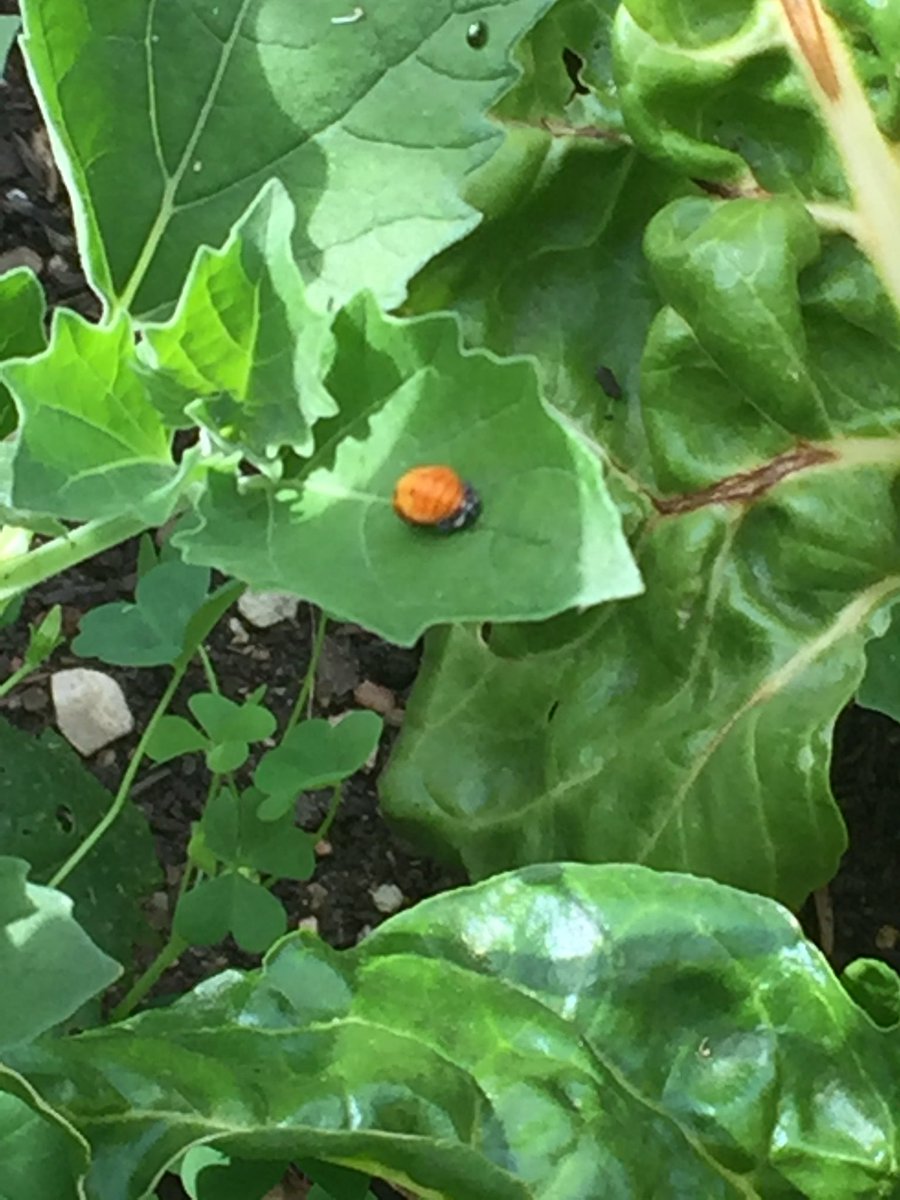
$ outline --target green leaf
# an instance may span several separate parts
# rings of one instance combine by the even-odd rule
[[[207,737],[189,721],[176,715],[164,714],[157,722],[146,747],[147,756],[157,763],[164,763],[183,754],[209,750],[210,743]]]
[[[211,693],[196,693],[189,698],[188,707],[213,741],[231,741],[242,740],[248,742],[261,741],[273,734],[277,726],[276,718],[264,707],[249,700],[239,705],[223,696]]]
[[[191,1200],[262,1200],[283,1177],[289,1164],[285,1162],[243,1162],[208,1146],[197,1146],[189,1150],[181,1164],[180,1177],[186,1191]]]
[[[113,804],[113,798],[69,746],[52,730],[35,739],[0,720],[0,846],[5,852],[30,861],[35,882],[48,881]],[[104,951],[124,961],[130,961],[134,943],[146,938],[146,923],[140,902],[159,886],[160,876],[153,839],[144,816],[136,805],[129,804],[93,851],[65,880],[64,890],[75,901],[74,917]]]
[[[321,1200],[367,1200],[371,1195],[369,1188],[369,1176],[335,1165],[302,1158],[296,1165],[315,1185],[309,1193],[314,1200],[317,1192]]]
[[[541,866],[439,896],[387,921],[353,950],[337,953],[317,940],[297,935],[278,944],[260,973],[221,975],[175,1005],[110,1028],[21,1050],[11,1064],[87,1136],[94,1152],[90,1183],[97,1200],[137,1200],[174,1156],[211,1139],[230,1157],[317,1157],[458,1200],[594,1200],[598,1196],[787,1197],[827,1200],[891,1196],[900,1183],[897,1113],[900,1102],[900,1042],[897,1030],[881,1031],[854,1002],[791,915],[770,901],[687,876],[660,875],[635,866]]]
[[[864,707],[881,712],[896,721],[900,721],[900,611],[895,606],[889,619],[885,616],[883,633],[870,641],[866,647],[866,669],[856,698],[858,703]]]
[[[198,396],[172,423],[188,426],[194,422],[207,430],[224,453],[235,449],[263,470],[271,465],[285,445],[300,455],[313,451],[312,426],[318,418],[335,415],[335,403],[322,384],[333,350],[329,319],[316,315],[307,307],[301,277],[291,253],[290,236],[295,222],[293,206],[280,183],[268,184],[232,231],[222,252],[200,248],[172,319],[167,324],[144,327],[143,357],[178,383],[186,396]]]
[[[69,897],[56,890],[27,883],[29,864],[20,859],[3,856],[0,860],[0,912],[3,916],[0,931],[0,1050],[5,1051],[19,1043],[34,1039],[76,1012],[88,1000],[103,991],[122,973],[118,964],[99,949],[72,916],[73,903]]]
[[[137,374],[133,331],[127,318],[100,328],[67,309],[56,309],[49,348],[34,359],[3,364],[0,374],[15,398],[21,414],[13,465],[12,502],[18,506],[77,520],[136,514],[151,524],[162,524],[170,514],[180,481],[192,459],[188,453],[179,467],[171,458],[168,433],[151,398],[151,382]]]
[[[669,199],[693,190],[693,185],[626,148],[601,140],[543,137],[531,150],[538,163],[533,181],[521,168],[513,175],[521,193],[510,209],[429,264],[412,283],[408,308],[417,311],[451,307],[459,313],[467,343],[485,345],[499,355],[534,355],[540,383],[547,400],[576,425],[590,443],[608,448],[614,462],[626,465],[643,482],[649,472],[647,438],[640,401],[641,358],[650,325],[662,302],[642,245],[647,222]],[[618,399],[605,394],[600,371],[611,371],[622,393]],[[625,510],[636,502],[633,486],[615,501]]]
[[[790,40],[785,37],[772,5],[757,3],[705,4],[701,14],[694,5],[689,12],[673,0],[651,5],[647,0],[625,0],[615,26],[615,49],[619,98],[628,132],[642,151],[671,164],[688,176],[749,188],[759,184],[768,191],[845,199],[847,194],[839,160],[806,81],[792,60]]]
[[[15,357],[26,357],[39,354],[47,347],[44,331],[45,297],[40,282],[30,269],[20,268],[0,277],[0,362]],[[0,440],[14,430],[17,423],[16,409],[7,387],[0,383]],[[19,21],[17,17],[0,15],[0,71],[2,71],[10,46],[18,31]]]
[[[64,640],[62,633],[62,610],[60,605],[54,605],[45,614],[40,621],[29,628],[29,639],[23,656],[25,663],[32,667],[36,667],[43,663]]]
[[[286,916],[280,902],[263,887],[240,874],[229,872],[200,883],[184,895],[178,904],[173,923],[175,932],[187,941],[201,945],[215,944],[231,932],[239,945],[250,953],[262,953],[286,930]]]
[[[252,787],[239,794],[227,787],[219,790],[209,801],[204,810],[201,827],[206,846],[223,862],[230,866],[247,868],[280,878],[305,879],[311,876],[315,868],[313,838],[295,826],[293,812],[287,812],[277,821],[264,821],[256,813],[263,795]]]
[[[148,0],[110,7],[106,0],[87,0],[75,10],[63,0],[35,3],[24,4],[26,52],[75,198],[88,280],[108,301],[144,314],[172,302],[198,244],[221,244],[266,177],[276,174],[298,209],[293,252],[320,308],[368,286],[388,308],[402,301],[406,282],[424,261],[474,227],[479,216],[459,195],[469,174],[498,148],[503,134],[484,114],[517,76],[508,59],[512,45],[550,5],[550,0],[503,0],[486,11],[459,10],[449,1],[391,0],[365,9],[361,20],[339,24],[340,9],[225,0],[200,14],[181,5],[161,12]],[[489,36],[480,47],[467,44],[467,29],[475,19],[483,20]],[[178,102],[172,103],[171,80],[179,80]]]
[[[43,1200],[80,1200],[73,1167],[70,1137],[57,1125],[46,1119],[18,1097],[0,1091],[0,1143],[3,1147],[3,1155],[0,1161],[0,1195],[5,1200],[33,1200],[37,1195]],[[5,1083],[0,1076],[0,1087]]]
[[[600,462],[543,405],[532,365],[461,350],[457,321],[443,316],[402,323],[381,316],[368,301],[359,301],[336,320],[337,356],[328,383],[340,406],[340,417],[316,425],[318,449],[300,475],[274,484],[255,476],[242,485],[221,475],[211,476],[196,525],[185,525],[172,539],[189,562],[213,564],[256,587],[291,591],[402,644],[411,644],[429,624],[460,619],[537,619],[565,609],[635,593],[641,585],[604,484]],[[480,492],[484,512],[472,529],[449,536],[405,524],[391,508],[395,481],[414,465],[445,461]]]
[[[268,797],[259,805],[258,814],[263,820],[276,820],[293,807],[293,802],[300,793],[338,783],[362,767],[377,746],[383,726],[382,719],[373,712],[361,710],[348,713],[341,721],[333,725],[325,719],[317,718],[301,722],[286,734],[279,746],[264,755],[254,773],[254,784]]]
[[[207,569],[188,566],[179,560],[160,563],[139,577],[136,588],[134,604],[119,602],[103,605],[85,614],[80,621],[80,633],[73,643],[73,651],[84,657],[93,657],[110,664],[132,666],[156,666],[175,663],[183,653],[186,634],[190,622],[207,597],[211,576]]]
[[[652,221],[644,242],[664,306],[651,324],[640,368],[640,419],[646,441],[617,463],[631,503],[645,595],[540,629],[494,628],[487,642],[473,631],[435,637],[406,716],[402,738],[382,787],[385,810],[439,851],[449,849],[477,877],[527,862],[551,860],[632,861],[698,873],[780,898],[793,907],[833,875],[845,846],[845,831],[827,781],[833,720],[856,691],[862,669],[862,651],[880,607],[898,594],[897,446],[900,326],[872,268],[844,238],[820,244],[809,214],[794,201],[688,198],[672,202]]]

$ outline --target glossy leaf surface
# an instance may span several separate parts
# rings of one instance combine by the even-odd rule
[[[825,92],[823,56],[767,2],[702,7],[688,20],[681,4],[623,5],[612,35],[625,128],[638,150],[617,146],[614,123],[570,134],[574,147],[549,146],[537,182],[497,219],[495,249],[481,231],[428,266],[411,290],[415,307],[450,304],[461,312],[467,338],[504,353],[539,351],[546,393],[611,457],[610,486],[623,510],[645,586],[644,596],[545,626],[434,634],[383,792],[385,809],[439,852],[448,848],[477,877],[528,861],[626,859],[706,874],[798,904],[834,873],[846,838],[827,782],[832,723],[858,687],[873,622],[900,590],[896,481],[900,463],[898,276],[894,224],[900,202],[890,146],[873,135],[877,114],[845,76],[841,45],[827,44],[843,90],[837,100]],[[514,231],[521,254],[503,254]],[[860,11],[846,20],[878,24]],[[880,25],[878,49],[891,54]],[[585,189],[602,203],[584,205]]]
[[[879,1030],[852,1000],[790,915],[772,903],[696,878],[660,875],[635,866],[534,868],[439,897],[388,921],[352,952],[334,953],[316,939],[290,937],[272,952],[261,974],[223,974],[166,1011],[16,1054],[11,1063],[89,1139],[94,1156],[86,1187],[91,1200],[139,1200],[171,1160],[203,1140],[233,1157],[312,1156],[360,1167],[455,1200],[497,1197],[501,1200],[595,1200],[596,1196],[804,1197],[809,1200],[892,1195],[898,1184],[898,1032]]]

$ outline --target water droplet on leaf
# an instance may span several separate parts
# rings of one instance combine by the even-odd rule
[[[480,20],[471,23],[468,27],[466,34],[466,40],[469,46],[476,49],[484,48],[488,40],[488,27],[485,22]]]

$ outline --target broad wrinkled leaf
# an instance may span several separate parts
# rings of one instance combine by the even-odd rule
[[[108,810],[114,799],[60,737],[50,730],[35,739],[0,720],[0,849],[29,861],[35,882],[48,880]],[[75,919],[105,951],[124,961],[130,960],[134,942],[146,936],[146,922],[139,903],[158,886],[160,876],[153,840],[142,812],[129,804],[95,849],[65,880],[63,889],[75,901]]]
[[[86,0],[74,9],[68,0],[24,0],[25,47],[74,187],[89,280],[106,299],[143,313],[173,301],[198,244],[220,244],[267,176],[277,175],[299,210],[293,251],[317,301],[342,300],[362,287],[371,287],[388,307],[402,300],[406,282],[424,261],[474,227],[479,216],[460,196],[467,175],[497,149],[503,135],[484,113],[517,76],[508,58],[514,43],[548,7],[551,0],[506,0],[488,7],[460,9],[449,1],[387,0],[363,7],[360,20],[338,22],[354,6],[281,4],[280,0],[209,0],[196,4]],[[467,41],[467,29],[481,18],[489,35],[477,48]]]
[[[0,362],[13,357],[26,357],[40,353],[47,346],[43,323],[45,308],[44,293],[39,281],[32,271],[25,267],[8,273],[0,277]],[[0,383],[0,440],[16,428],[17,421],[16,410],[8,389]],[[0,16],[0,71],[3,67],[9,46],[18,29],[18,17]]]
[[[272,951],[261,973],[219,975],[173,1006],[110,1028],[16,1052],[11,1063],[89,1139],[95,1158],[87,1181],[90,1200],[138,1200],[173,1157],[211,1138],[230,1157],[313,1157],[367,1169],[452,1200],[594,1200],[598,1197],[802,1197],[809,1200],[893,1195],[900,1183],[900,1034],[878,1029],[850,997],[789,914],[771,902],[695,878],[661,875],[633,866],[568,865],[532,869],[438,897],[386,922],[352,951],[336,953],[314,938],[290,937]]]
[[[401,323],[381,316],[369,301],[352,304],[336,323],[337,355],[327,384],[340,405],[340,417],[316,425],[317,449],[306,467],[276,484],[258,477],[243,480],[212,475],[195,524],[187,523],[173,538],[189,562],[214,564],[255,587],[291,591],[402,644],[411,644],[428,625],[447,620],[539,618],[575,606],[635,593],[641,586],[596,459],[546,410],[529,362],[499,362],[494,356],[461,350],[457,321],[443,317]],[[413,466],[437,462],[450,464],[481,496],[484,511],[473,528],[450,535],[405,524],[391,508],[395,481]]]
[[[210,584],[209,570],[189,566],[179,561],[161,562],[139,578],[135,592],[135,603],[116,602],[93,609],[81,618],[79,636],[73,641],[72,650],[84,657],[94,657],[105,663],[132,666],[155,666],[173,663],[182,656],[188,625],[206,598]]]
[[[639,367],[640,391],[630,415],[641,424],[640,438],[609,438],[629,508],[646,595],[544,631],[495,629],[487,643],[474,632],[435,638],[384,788],[385,809],[438,848],[448,843],[475,877],[531,861],[623,859],[696,872],[798,903],[833,874],[846,841],[827,782],[828,757],[833,719],[857,689],[872,616],[900,590],[896,493],[900,334],[896,312],[868,261],[844,239],[821,240],[813,219],[798,201],[784,198],[723,200],[697,196],[669,203],[649,224],[643,245],[661,307],[650,325],[639,363],[634,342],[616,372],[628,385]],[[587,410],[575,387],[575,411]]]
[[[11,1047],[37,1037],[73,1014],[87,1001],[110,985],[121,974],[121,967],[98,948],[72,916],[73,900],[59,891],[26,882],[30,864],[21,859],[0,857],[0,1016],[0,1048],[4,1053]]]
[[[233,230],[222,252],[200,249],[172,320],[164,325],[146,327],[142,356],[184,388],[186,396],[199,396],[181,413],[169,414],[173,424],[188,426],[194,422],[207,429],[223,450],[236,449],[262,469],[272,464],[282,446],[307,455],[313,447],[311,425],[320,417],[334,415],[336,405],[322,384],[331,356],[330,320],[313,313],[307,305],[300,275],[291,253],[290,236],[295,219],[294,208],[281,185],[267,186]]]
[[[0,375],[11,390],[21,413],[13,466],[12,504],[76,521],[133,514],[157,525],[167,519],[176,498],[181,474],[190,460],[186,455],[181,468],[171,459],[169,434],[151,397],[151,382],[137,373],[133,331],[127,319],[101,329],[66,309],[56,309],[49,349],[34,359],[9,363],[0,367]]]

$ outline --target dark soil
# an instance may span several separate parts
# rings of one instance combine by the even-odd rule
[[[857,956],[880,957],[900,971],[900,726],[882,716],[851,707],[838,722],[833,768],[834,788],[850,829],[850,850],[828,892],[835,924],[832,960],[838,968]],[[384,882],[397,884],[408,904],[460,882],[400,841],[379,815],[375,783],[397,730],[389,726],[373,770],[358,773],[346,785],[342,807],[329,837],[331,851],[321,856],[312,882],[278,887],[293,922],[315,915],[321,935],[336,947],[351,946],[366,929],[385,919],[373,903],[372,890]],[[51,305],[66,304],[93,318],[100,309],[79,272],[67,198],[49,154],[48,145],[18,54],[13,52],[0,93],[0,268],[29,263],[40,273]],[[237,699],[265,681],[268,702],[280,717],[289,710],[308,661],[313,614],[302,606],[297,619],[263,631],[222,622],[211,639],[210,651],[225,694]],[[400,711],[417,669],[418,653],[386,645],[353,626],[332,627],[317,684],[316,712],[328,716],[354,706],[354,688],[366,679],[393,691]],[[191,757],[146,772],[137,797],[149,819],[167,875],[168,898],[176,888],[192,823],[199,815],[205,790],[203,764]],[[32,619],[54,603],[64,604],[68,630],[73,633],[79,614],[101,603],[132,596],[136,550],[133,543],[113,550],[30,594],[24,615]],[[181,992],[228,962],[253,962],[227,944],[212,951],[190,951],[160,984],[165,993]],[[123,686],[140,730],[166,684],[166,672],[154,670],[111,670]],[[45,675],[29,681],[27,704],[20,688],[3,706],[4,715],[25,728],[38,729],[51,720]],[[98,755],[90,765],[107,785],[115,787],[135,741],[133,737]],[[6,677],[23,645],[21,632],[0,632],[0,677]],[[315,828],[323,814],[324,797],[307,800],[299,817],[306,828]],[[175,708],[205,683],[198,667],[185,682]],[[64,648],[55,655],[48,669],[82,662]],[[14,0],[0,0],[0,11],[15,12]],[[814,936],[817,926],[811,910],[803,915]]]

